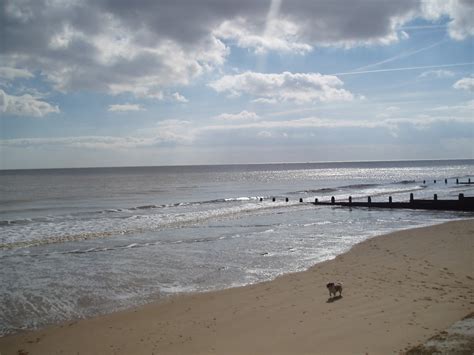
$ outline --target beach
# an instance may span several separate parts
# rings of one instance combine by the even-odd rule
[[[474,219],[396,232],[363,241],[335,259],[317,264],[307,271],[285,275],[272,281],[213,292],[178,295],[133,309],[8,336],[0,338],[1,355],[22,353],[37,354],[295,354],[383,354],[398,353],[423,342],[473,311],[474,307],[474,257]],[[330,299],[325,284],[333,280],[343,282],[343,296]]]

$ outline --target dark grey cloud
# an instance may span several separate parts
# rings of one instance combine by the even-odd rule
[[[225,19],[241,16],[254,16],[261,19],[268,10],[271,0],[241,0],[237,1],[207,0],[194,1],[184,0],[166,0],[162,1],[146,0],[139,0],[132,3],[128,0],[104,0],[94,2],[94,7],[101,13],[110,13],[123,20],[124,24],[131,28],[138,29],[142,28],[149,30],[151,34],[154,34],[183,43],[191,44],[208,35],[211,30]],[[148,42],[153,39],[147,38]],[[145,40],[145,36],[140,38]]]
[[[415,0],[361,0],[357,1],[335,0],[312,1],[298,0],[283,1],[281,7],[281,13],[288,16],[296,22],[301,24],[303,34],[311,43],[326,43],[375,42],[395,36],[394,30],[397,23],[402,23],[420,10],[420,2]]]
[[[0,0],[0,58],[2,66],[39,72],[58,90],[66,91],[81,90],[92,90],[115,94],[125,92],[146,97],[163,97],[163,90],[174,92],[176,87],[189,84],[194,78],[223,64],[229,52],[230,44],[257,50],[292,51],[304,54],[319,45],[337,45],[350,46],[388,43],[398,40],[398,26],[417,16],[425,16],[420,12],[425,10],[427,18],[436,19],[443,15],[451,16],[459,38],[472,32],[472,25],[462,16],[464,8],[471,8],[470,2],[451,2],[449,8],[439,1],[423,2],[419,0],[359,0],[355,1],[337,0],[199,0],[6,0]]]

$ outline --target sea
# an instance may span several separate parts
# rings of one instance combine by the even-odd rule
[[[100,168],[30,170],[0,170],[0,336],[21,331],[130,308],[180,293],[199,292],[243,286],[273,279],[280,275],[305,270],[319,262],[331,259],[348,250],[355,244],[372,237],[398,230],[437,224],[447,221],[474,217],[473,213],[461,212],[315,206],[312,202],[317,198],[321,201],[340,200],[366,201],[369,195],[373,201],[407,201],[411,192],[417,198],[457,199],[459,194],[474,196],[474,185],[456,184],[474,178],[474,160],[446,160],[440,161],[343,162],[329,163]]]

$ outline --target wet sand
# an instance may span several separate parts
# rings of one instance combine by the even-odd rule
[[[383,354],[400,353],[424,341],[474,311],[474,220],[463,220],[431,227],[408,230],[374,238],[361,243],[336,259],[318,264],[308,271],[282,276],[273,281],[250,286],[208,293],[176,296],[164,301],[130,310],[1,338],[0,349],[1,354],[66,354]],[[330,299],[325,284],[332,280],[341,281],[344,287],[342,296]]]

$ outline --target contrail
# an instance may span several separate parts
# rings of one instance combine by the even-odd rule
[[[347,75],[355,75],[360,74],[377,73],[384,72],[403,71],[412,70],[427,69],[431,69],[451,67],[474,65],[474,62],[467,62],[465,63],[459,63],[439,65],[421,66],[408,67],[394,68],[383,69],[373,70],[359,71],[345,72],[329,74],[328,75],[340,76]]]
[[[442,40],[422,48],[420,48],[414,51],[402,53],[393,57],[383,60],[379,62],[367,65],[354,69],[352,70],[356,72],[372,67],[387,63],[403,58],[409,57],[411,56],[430,49],[434,47],[438,46],[444,42],[446,42],[446,40]]]

